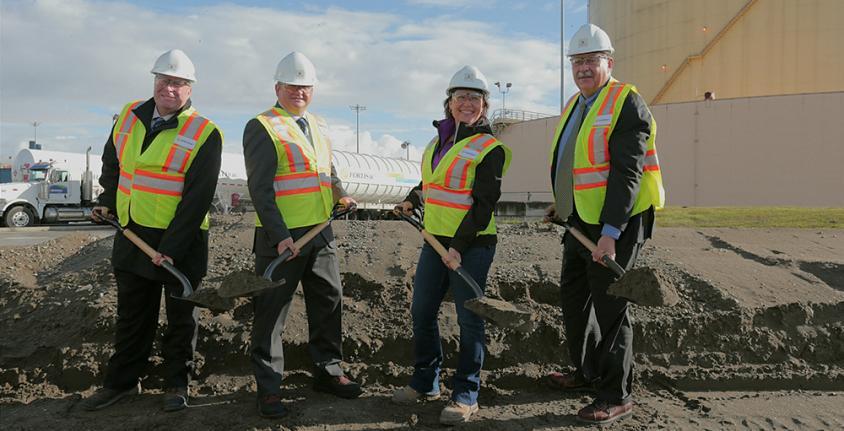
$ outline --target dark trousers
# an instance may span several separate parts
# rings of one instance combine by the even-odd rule
[[[282,339],[285,323],[293,296],[300,281],[303,287],[309,330],[309,352],[315,368],[315,378],[343,375],[340,365],[342,358],[342,289],[335,241],[321,247],[305,246],[297,257],[280,265],[273,273],[273,280],[286,279],[285,285],[267,290],[253,298],[254,316],[250,351],[259,396],[279,393],[284,369],[284,357]],[[256,255],[255,265],[257,274],[261,275],[273,258]]]
[[[607,288],[617,278],[612,271],[592,260],[591,252],[568,232],[564,237],[563,265],[561,279],[561,304],[570,358],[576,369],[586,380],[595,383],[598,398],[618,405],[631,399],[633,375],[633,333],[628,300],[607,294]],[[625,269],[631,269],[634,265],[640,249],[644,242],[642,231],[642,217],[638,215],[631,218],[625,230],[616,242],[616,261]],[[595,243],[600,236],[600,225],[587,225],[574,214],[569,221]]]
[[[158,324],[162,287],[165,293],[167,325],[163,335],[162,346],[164,361],[164,384],[166,388],[187,387],[193,367],[193,356],[195,348],[197,332],[197,311],[191,303],[170,297],[171,293],[179,295],[183,287],[175,281],[171,284],[145,278],[125,271],[115,270],[115,276],[118,288],[118,300],[115,342],[115,352],[110,358],[105,376],[104,387],[122,390],[136,385],[145,372],[152,349]]]

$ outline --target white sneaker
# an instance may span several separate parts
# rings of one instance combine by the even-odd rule
[[[440,423],[444,425],[454,425],[468,421],[472,414],[476,413],[480,409],[477,403],[470,405],[465,404],[454,401],[450,401],[443,409],[440,416]]]
[[[432,401],[440,399],[440,392],[424,393],[420,393],[408,385],[394,391],[391,401],[396,404],[407,405],[414,404],[420,401]]]

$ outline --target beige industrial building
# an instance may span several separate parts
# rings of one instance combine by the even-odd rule
[[[658,124],[657,147],[670,206],[792,206],[844,207],[844,139],[840,124],[844,115],[844,0],[590,0],[589,21],[603,27],[611,37],[616,50],[613,77],[636,85],[649,104]],[[548,201],[550,189],[547,154],[559,117],[506,125],[499,137],[514,148],[514,160],[504,184],[503,200]],[[704,100],[707,92],[713,94],[712,100]]]

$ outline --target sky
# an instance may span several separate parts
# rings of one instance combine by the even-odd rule
[[[193,86],[192,102],[199,112],[215,122],[224,133],[224,152],[241,154],[243,129],[247,121],[276,103],[273,77],[278,60],[293,50],[305,53],[316,66],[319,81],[309,111],[325,117],[335,150],[356,151],[356,114],[349,106],[362,104],[367,109],[359,112],[360,152],[400,158],[408,156],[400,143],[410,141],[410,159],[420,160],[422,150],[433,135],[432,120],[441,118],[445,90],[452,75],[465,64],[477,66],[490,82],[490,112],[503,106],[554,115],[560,112],[560,7],[565,4],[565,43],[587,19],[587,0],[526,0],[218,1],[3,0],[0,4],[0,161],[7,162],[35,136],[45,150],[83,152],[91,145],[93,153],[101,153],[111,128],[111,118],[130,100],[151,98],[153,89],[152,64],[160,54],[174,47],[184,50],[196,65],[197,82]],[[565,60],[565,95],[574,94],[569,65]],[[492,83],[513,83],[505,96]]]

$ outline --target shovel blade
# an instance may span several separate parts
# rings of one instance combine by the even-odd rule
[[[625,298],[641,306],[651,306],[655,307],[664,306],[672,306],[679,302],[680,298],[674,286],[655,269],[644,267],[640,267],[629,271],[622,277],[610,285],[607,292],[612,295]]]
[[[218,290],[220,296],[224,298],[247,297],[253,296],[266,289],[277,287],[284,284],[286,280],[282,279],[278,281],[270,281],[256,275],[250,271],[240,270],[212,280],[220,283]]]
[[[224,312],[234,308],[235,302],[233,298],[226,298],[219,296],[217,289],[206,288],[193,291],[190,296],[180,299],[193,303],[196,307],[206,308],[214,312]]]
[[[486,297],[480,297],[464,301],[464,307],[485,319],[499,326],[513,329],[520,332],[530,333],[536,328],[536,317],[530,312],[522,309],[508,302]]]

